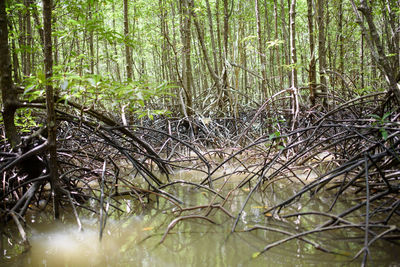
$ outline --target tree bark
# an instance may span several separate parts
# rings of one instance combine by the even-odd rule
[[[35,29],[36,27],[40,38],[40,43],[44,48],[44,36],[43,29],[40,23],[38,13],[39,13],[36,7],[36,5],[32,5],[32,12],[35,24]]]
[[[281,47],[277,45],[275,46],[276,60],[276,64],[278,69],[279,83],[279,90],[283,89],[283,79],[282,68],[281,63],[279,47]],[[274,0],[274,11],[275,29],[275,40],[277,40],[279,39],[278,30],[278,16],[279,18],[278,11],[278,5],[277,0]]]
[[[255,8],[256,24],[258,44],[258,50],[259,58],[261,66],[261,75],[262,73],[261,88],[262,98],[266,98],[267,97],[266,82],[267,77],[266,76],[266,62],[264,44],[264,39],[261,30],[261,25],[259,13],[259,9],[258,0],[255,0]]]
[[[290,9],[290,40],[291,62],[291,87],[293,88],[297,88],[298,86],[297,69],[296,64],[297,66],[296,42],[296,29],[295,25],[296,9],[296,0],[292,0],[291,2]]]
[[[129,13],[128,0],[123,0],[124,18],[124,29],[125,47],[126,67],[127,76],[127,80],[133,79],[132,78],[132,68],[133,70],[132,63],[131,54],[129,42]]]
[[[114,79],[120,82],[121,82],[121,73],[118,60],[114,60],[115,66],[116,78]],[[114,57],[117,58],[118,58],[118,53],[116,40],[115,42],[114,40],[112,44],[114,52]],[[116,29],[116,25],[115,16],[113,16],[112,24],[112,28],[115,32]],[[112,11],[114,15],[115,13],[115,4],[116,3],[112,2]]]
[[[8,27],[5,0],[0,0],[0,68],[0,84],[2,96],[3,108],[2,113],[5,130],[6,137],[12,148],[14,148],[20,143],[20,139],[14,122],[14,118],[16,110],[16,106],[17,94],[15,89],[13,85],[12,77],[11,62],[10,53],[8,43]]]
[[[325,0],[316,0],[317,2],[317,13],[318,35],[318,51],[319,71],[319,75],[320,79],[321,89],[323,100],[323,106],[327,106],[327,82],[325,74],[326,64],[326,53],[325,34],[324,11],[324,4]]]
[[[185,115],[190,116],[193,114],[192,93],[192,77],[191,54],[191,21],[192,19],[190,10],[192,5],[192,0],[183,0],[181,3],[181,14],[182,16],[181,33],[183,47],[182,56],[182,74],[183,88],[185,92],[186,100],[186,106],[184,111]]]
[[[53,88],[52,83],[53,66],[52,49],[52,40],[51,36],[52,30],[52,0],[43,0],[43,14],[44,36],[44,59],[46,82],[46,100],[47,120],[48,136],[47,140],[49,153],[50,157],[49,162],[50,182],[54,199],[54,216],[57,220],[59,217],[59,202],[61,191],[58,178],[57,152],[56,141],[57,128]]]
[[[209,0],[206,0],[207,12],[208,20],[209,24],[209,28],[211,41],[211,45],[213,53],[214,69],[215,72],[218,76],[219,71],[218,68],[217,51],[215,41],[213,23],[211,9],[210,7]]]
[[[341,1],[339,1],[339,19],[338,24],[339,44],[339,71],[342,76],[344,72],[344,46],[343,27],[343,2]],[[344,80],[342,78],[341,80],[341,87],[342,95],[345,96],[346,92],[346,85]]]
[[[312,11],[313,5],[312,0],[307,0],[308,13],[308,19],[309,39],[310,59],[308,76],[309,88],[310,95],[309,98],[312,106],[316,105],[315,104],[316,90],[316,68],[315,51],[314,24],[313,13],[313,9]]]
[[[223,62],[224,70],[222,76],[222,87],[221,94],[219,94],[218,98],[219,108],[222,115],[225,115],[226,105],[229,101],[228,92],[229,85],[228,78],[228,69],[226,63],[228,59],[229,43],[228,44],[229,36],[229,20],[230,14],[228,4],[228,0],[223,0],[224,12],[224,21],[223,30],[224,32],[223,37],[223,41],[224,53]]]
[[[217,88],[219,88],[219,78],[213,68],[208,55],[206,46],[204,42],[203,32],[202,32],[199,24],[197,20],[197,18],[194,13],[193,15],[193,19],[198,36],[204,59],[207,67],[210,73],[211,77],[217,85]]]
[[[216,15],[215,13],[216,18],[217,36],[218,49],[219,57],[219,69],[221,73],[222,71],[222,65],[224,61],[222,54],[221,36],[220,23],[219,2],[220,4],[219,0],[216,0]]]
[[[292,101],[291,105],[293,118],[292,123],[292,130],[294,130],[296,124],[298,112],[299,112],[298,90],[297,71],[297,67],[296,42],[295,18],[296,14],[296,0],[291,0],[290,7],[290,36],[291,66],[291,83]]]
[[[399,72],[398,54],[394,60],[395,64],[391,64],[390,59],[386,56],[384,47],[376,27],[373,17],[371,9],[365,0],[361,0],[358,10],[353,0],[351,0],[353,10],[357,18],[356,22],[360,25],[361,29],[364,34],[365,39],[370,49],[372,57],[377,64],[380,69],[385,77],[389,87],[389,91],[393,93],[398,102],[400,103],[400,86],[397,79]],[[359,10],[361,11],[366,21],[368,26],[368,31],[364,24],[361,15],[358,11]],[[397,44],[394,44],[397,49],[397,54],[399,50],[398,37],[391,38],[397,40]],[[396,32],[395,31],[395,35],[400,33]],[[387,42],[391,42],[389,39]],[[394,24],[394,29],[396,26]],[[386,38],[390,39],[390,37]]]
[[[89,45],[89,51],[90,57],[89,55],[90,61],[90,74],[94,75],[94,64],[95,66],[94,60],[95,56],[94,55],[94,35],[93,28],[90,28],[89,31],[89,41],[88,39]],[[93,7],[90,1],[89,0],[88,7],[88,18],[90,22],[90,24],[94,22],[92,22],[92,17]],[[124,10],[124,14],[125,16],[125,12]],[[125,34],[127,35],[126,31]],[[125,17],[124,18],[125,20]],[[124,22],[125,24],[125,21]],[[129,30],[128,31],[129,33]]]
[[[290,40],[289,39],[287,31],[288,26],[287,28],[285,9],[285,5],[283,0],[281,0],[280,3],[281,7],[280,12],[281,10],[281,30],[282,38],[285,42],[283,44],[282,48],[283,52],[283,56],[282,60],[284,60],[284,62],[282,62],[282,65],[289,65],[289,58],[288,47],[286,43],[286,40]],[[290,76],[290,72],[285,71],[285,73],[289,78]],[[283,81],[283,85],[285,82],[285,78],[286,77],[282,76]]]
[[[30,0],[26,0],[24,4],[27,11],[25,15],[26,31],[26,45],[28,50],[26,53],[26,71],[25,75],[29,76],[31,73],[31,60],[33,44],[32,31],[31,18],[31,14],[30,10],[31,2]]]

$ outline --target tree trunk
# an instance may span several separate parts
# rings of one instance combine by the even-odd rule
[[[10,53],[8,43],[8,29],[5,0],[0,0],[0,68],[0,84],[2,96],[3,108],[2,114],[6,137],[12,148],[15,148],[20,142],[20,138],[17,131],[14,121],[14,117],[16,109],[17,94],[14,88],[12,78],[11,64]]]
[[[31,14],[30,10],[31,2],[30,0],[26,0],[25,2],[25,6],[27,10],[26,15],[25,13],[26,31],[26,49],[29,49],[26,53],[26,71],[25,75],[29,76],[32,72],[31,67],[31,59],[33,48],[32,28],[31,21]]]
[[[315,49],[315,45],[313,15],[313,9],[312,11],[313,5],[312,0],[307,0],[308,14],[308,19],[309,39],[310,59],[308,76],[309,88],[310,95],[309,98],[312,106],[316,105],[315,104],[316,90],[316,70]]]
[[[363,90],[365,86],[364,77],[364,34],[361,30],[360,47],[360,88]]]
[[[18,84],[19,82],[20,84],[20,68],[19,63],[18,54],[15,42],[15,38],[12,38],[11,43],[11,52],[9,49],[9,53],[12,54],[12,65],[14,82]],[[7,21],[10,32],[11,30],[12,32],[14,27],[15,29],[15,26],[13,22],[11,21]]]
[[[55,108],[54,99],[54,95],[52,83],[53,62],[52,55],[52,40],[51,36],[52,30],[52,0],[43,0],[43,14],[44,36],[44,59],[46,82],[46,103],[47,117],[48,137],[47,139],[49,152],[50,156],[49,163],[50,181],[54,198],[54,216],[57,220],[59,217],[59,201],[61,190],[59,183],[58,176],[57,154],[56,139],[57,129]]]
[[[341,1],[339,1],[339,19],[338,24],[339,44],[339,71],[342,76],[344,73],[344,46],[343,27],[343,2]],[[341,86],[342,96],[343,98],[346,94],[346,85],[344,80],[342,78],[341,80]]]
[[[181,3],[181,13],[182,17],[181,30],[181,34],[183,47],[182,56],[182,76],[183,88],[185,93],[186,101],[186,106],[183,112],[185,115],[190,116],[193,114],[192,93],[192,77],[191,54],[191,14],[190,10],[192,5],[192,0],[183,0]]]
[[[286,43],[288,43],[285,41],[289,39],[287,32],[287,25],[285,17],[285,8],[284,1],[282,0],[280,1],[281,5],[281,33],[283,38],[282,39],[286,42],[284,42],[282,47],[283,51],[283,58],[284,62],[282,62],[282,64],[289,65],[289,58],[288,51]],[[283,82],[284,85],[285,83],[285,78],[286,77],[282,76]],[[288,75],[290,78],[290,72],[289,74],[286,70],[285,72],[287,76]]]
[[[26,76],[26,51],[26,29],[25,16],[22,12],[22,10],[21,9],[18,15],[19,15],[19,37],[18,39],[19,43],[19,47],[21,51],[21,64],[22,76]]]
[[[224,71],[222,75],[222,88],[221,93],[223,93],[218,96],[219,102],[219,107],[222,114],[220,115],[225,115],[226,105],[229,101],[228,92],[229,85],[228,78],[228,69],[226,63],[228,59],[229,43],[228,44],[229,36],[229,20],[230,14],[228,4],[228,0],[224,0],[223,2],[224,8],[224,22],[223,29],[224,33],[223,38],[224,56],[223,59]]]
[[[384,47],[375,24],[371,9],[365,0],[361,0],[358,10],[353,0],[351,0],[352,7],[355,14],[357,18],[356,22],[358,23],[361,28],[367,43],[371,51],[371,55],[374,60],[375,61],[385,77],[389,87],[389,91],[393,93],[398,102],[400,102],[400,98],[399,71],[399,56],[393,57],[393,62],[390,62],[390,57],[386,56]],[[400,25],[396,25],[392,22],[388,22],[393,25],[391,26],[394,34],[390,41],[390,37],[387,37],[387,43],[393,42],[391,44],[398,53],[399,49],[399,35],[400,33],[395,30]],[[362,13],[368,26],[368,30],[364,25],[363,20],[358,11],[359,9]]]
[[[116,77],[115,79],[120,82],[121,82],[121,73],[118,60],[118,56],[117,45],[116,41],[113,41],[112,45],[114,50],[114,54],[115,62],[114,60],[115,66]],[[116,29],[116,27],[115,16],[113,16],[112,25],[114,32]],[[112,11],[114,15],[115,13],[115,4],[116,3],[112,2]]]
[[[132,68],[133,70],[129,41],[129,15],[128,0],[123,0],[124,18],[124,30],[125,48],[126,66],[126,70],[127,80],[131,80],[132,78]]]
[[[166,10],[164,6],[163,0],[159,0],[160,18],[160,25],[161,37],[163,37],[161,46],[161,74],[162,80],[168,80],[167,59],[168,52],[167,47],[166,38],[163,38],[167,35],[166,32],[166,18],[167,14]]]
[[[279,90],[283,89],[283,78],[281,62],[280,56],[279,45],[277,45],[275,46],[276,58],[276,62],[278,70],[279,82]],[[275,26],[275,40],[277,40],[279,39],[278,30],[278,5],[277,0],[274,0],[274,8]]]
[[[296,64],[297,66],[296,43],[295,17],[296,15],[296,0],[291,0],[290,9],[290,40],[291,62],[291,83],[292,101],[291,105],[293,118],[292,123],[292,130],[294,130],[296,123],[299,110],[298,90],[297,71]]]
[[[206,45],[204,41],[204,38],[203,33],[199,24],[197,18],[195,14],[193,14],[193,19],[198,36],[204,59],[207,67],[212,78],[218,89],[220,86],[219,78],[216,73],[214,69],[213,70],[212,65],[208,55]]]
[[[317,13],[318,35],[318,51],[319,71],[319,75],[320,79],[321,89],[323,100],[323,106],[327,106],[327,83],[325,74],[326,64],[326,54],[325,35],[324,12],[324,1],[326,0],[316,0],[317,2]]]
[[[297,63],[296,44],[296,32],[295,23],[296,9],[295,11],[296,5],[296,0],[291,0],[290,11],[290,47],[291,55],[290,53],[291,59],[291,87],[293,88],[297,88],[298,86],[297,71],[297,66],[296,68]]]
[[[224,61],[222,54],[221,36],[220,23],[219,3],[219,0],[216,0],[216,15],[215,13],[216,18],[217,36],[218,50],[220,62],[219,60],[219,69],[222,73],[222,65]]]
[[[89,31],[89,41],[90,67],[90,74],[94,75],[94,57],[95,59],[94,52],[94,35],[93,28],[90,28]],[[88,18],[91,24],[92,17],[93,7],[89,0],[88,9]],[[125,16],[125,12],[124,10],[124,14]]]
[[[211,41],[211,45],[213,53],[214,69],[215,72],[218,76],[219,71],[218,68],[217,51],[215,41],[214,33],[212,16],[209,0],[206,0],[207,12],[208,20],[209,24],[209,28]]]
[[[264,44],[264,39],[262,35],[261,28],[260,18],[259,13],[259,9],[258,0],[255,0],[255,8],[256,24],[258,40],[258,51],[261,67],[262,80],[261,81],[261,90],[262,98],[266,98],[267,97],[266,82],[267,77],[266,76],[266,62]]]

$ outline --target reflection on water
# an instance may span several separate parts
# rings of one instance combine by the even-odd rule
[[[159,203],[153,202],[131,217],[123,219],[114,214],[108,221],[103,238],[99,243],[98,219],[90,216],[83,220],[83,231],[78,231],[78,227],[73,223],[55,223],[43,216],[31,216],[31,250],[18,257],[3,259],[0,265],[5,266],[343,266],[359,266],[359,262],[350,262],[351,258],[362,246],[363,241],[361,232],[337,231],[308,237],[339,254],[331,254],[324,253],[301,241],[295,240],[275,248],[256,258],[252,256],[268,244],[284,237],[280,234],[268,231],[238,232],[230,234],[233,220],[218,210],[209,217],[219,225],[212,224],[204,220],[192,219],[181,221],[175,226],[162,244],[159,243],[170,222],[175,218],[171,204],[160,199]],[[300,230],[318,222],[316,218],[301,219],[295,218],[290,221],[280,221],[273,218],[264,216],[262,212],[268,204],[268,200],[272,198],[276,200],[284,196],[266,192],[256,194],[245,210],[238,229],[247,229],[256,224],[262,224],[291,231],[296,228]],[[379,242],[373,248],[373,260],[381,266],[393,266],[397,263],[396,254],[400,253],[399,247],[387,242]],[[195,190],[191,187],[176,187],[174,193],[184,199],[188,206],[207,204],[210,199],[207,192]],[[293,206],[293,211],[299,210],[306,201],[310,210],[318,210],[327,205],[329,196],[324,196],[319,200],[306,199]],[[247,193],[246,190],[238,190],[228,205],[235,216],[242,204]],[[289,194],[293,187],[275,187],[279,193]],[[127,206],[132,210],[132,199],[121,199],[121,207]],[[342,241],[351,236],[354,242]],[[7,249],[7,243],[3,239],[3,246]],[[7,253],[11,255],[13,251],[9,250]],[[199,209],[198,214],[204,214]]]

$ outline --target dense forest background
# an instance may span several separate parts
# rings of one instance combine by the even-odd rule
[[[57,95],[67,101],[71,99],[85,105],[109,111],[119,118],[121,113],[130,111],[140,115],[160,114],[167,110],[173,114],[181,116],[199,115],[204,116],[239,116],[241,112],[258,107],[270,97],[280,92],[280,97],[293,97],[283,112],[296,113],[300,106],[312,107],[321,104],[325,107],[371,92],[388,90],[387,76],[393,88],[399,66],[399,3],[395,1],[373,1],[372,5],[366,2],[313,0],[301,1],[232,1],[228,0],[204,1],[135,0],[129,1],[54,1],[52,7],[52,30],[54,71],[53,76]],[[41,2],[29,1],[7,1],[8,26],[13,78],[14,82],[22,86],[24,96],[31,100],[44,95],[44,85],[45,74],[43,62],[44,35]]]

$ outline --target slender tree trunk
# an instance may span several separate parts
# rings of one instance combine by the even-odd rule
[[[230,11],[228,5],[228,0],[223,0],[224,10],[224,30],[223,28],[224,33],[223,37],[224,37],[223,41],[224,51],[224,56],[223,60],[224,64],[224,71],[222,77],[222,96],[220,93],[219,98],[219,107],[221,112],[225,115],[226,105],[229,101],[228,90],[229,86],[228,77],[228,69],[226,63],[228,59],[229,43],[229,23]]]
[[[264,44],[264,39],[261,30],[261,26],[259,13],[259,9],[258,0],[255,0],[255,8],[256,24],[258,40],[258,51],[261,67],[262,80],[261,81],[261,90],[262,98],[266,98],[267,97],[266,82],[267,77],[266,76],[266,62]]]
[[[308,19],[309,39],[310,59],[308,76],[309,88],[310,96],[309,98],[312,106],[316,105],[315,104],[316,90],[316,70],[315,49],[314,27],[313,10],[313,5],[312,0],[307,0],[308,13]]]
[[[276,62],[278,70],[279,81],[279,85],[280,91],[283,87],[283,78],[281,62],[280,56],[280,52],[279,47],[281,47],[277,45],[275,46]],[[275,40],[277,40],[279,39],[278,30],[278,5],[277,0],[274,0],[274,8],[275,26]]]
[[[58,177],[57,152],[56,141],[57,128],[53,88],[51,78],[52,80],[53,69],[52,46],[52,40],[51,36],[52,30],[52,0],[43,0],[43,14],[44,36],[44,59],[46,82],[46,100],[47,118],[48,136],[47,140],[50,157],[49,162],[50,180],[54,197],[54,216],[57,220],[59,217],[59,200],[61,192]]]
[[[326,40],[325,34],[324,11],[324,4],[325,0],[316,0],[317,2],[317,12],[318,34],[318,52],[319,70],[319,74],[321,87],[321,91],[323,95],[323,105],[326,106],[327,104],[327,83],[325,74],[326,64],[326,49],[325,38]]]
[[[216,74],[218,75],[219,71],[218,68],[217,51],[215,41],[213,23],[211,9],[210,7],[209,0],[206,0],[207,12],[208,19],[209,25],[210,36],[211,40],[211,44],[213,56],[214,69]]]
[[[26,76],[27,69],[26,64],[26,30],[25,15],[23,15],[22,11],[20,11],[19,18],[19,47],[21,50],[21,64],[22,76]]]
[[[191,14],[190,9],[192,4],[191,0],[183,0],[181,3],[181,13],[182,17],[181,30],[182,42],[183,46],[182,57],[182,75],[183,87],[185,92],[186,100],[186,106],[184,112],[187,116],[191,116],[193,114],[192,93],[192,77],[191,54]]]
[[[11,62],[10,53],[8,43],[8,29],[5,0],[0,0],[0,68],[0,84],[2,96],[3,109],[2,113],[5,130],[6,137],[12,148],[15,148],[20,142],[20,138],[17,131],[14,121],[14,117],[16,110],[16,106],[17,94],[14,88],[12,79]]]
[[[245,45],[243,41],[242,41],[245,37],[245,22],[243,17],[241,16],[239,20],[239,30],[238,28],[239,34],[239,42],[238,46],[239,54],[239,61],[241,66],[244,66],[245,69],[247,69],[247,61]],[[242,71],[242,93],[244,93],[247,97],[247,86],[248,82],[247,71]],[[239,2],[239,9],[243,11],[244,7],[243,2]]]
[[[215,17],[216,15],[217,39],[218,45],[219,61],[219,70],[222,71],[222,65],[224,61],[224,59],[222,55],[221,34],[220,26],[221,22],[220,24],[219,2],[220,4],[219,0],[216,0],[216,12]]]
[[[133,71],[130,47],[129,42],[130,38],[129,37],[129,13],[128,0],[123,0],[124,18],[124,28],[125,48],[126,66],[126,70],[127,80],[133,79],[132,78],[132,73]]]
[[[341,1],[339,1],[339,19],[338,24],[339,44],[339,71],[342,76],[344,73],[344,46],[343,27],[343,2]],[[342,95],[345,96],[346,89],[346,85],[344,80],[342,78],[341,80],[341,87]]]
[[[26,71],[25,75],[29,76],[31,73],[31,57],[33,48],[33,44],[31,18],[31,14],[30,10],[31,2],[30,0],[26,0],[25,2],[25,6],[27,10],[26,15],[25,13],[26,31],[26,47],[28,50],[26,53]]]
[[[291,0],[290,7],[290,17],[289,15],[290,21],[290,38],[291,64],[292,68],[291,73],[291,83],[292,101],[291,105],[293,118],[292,123],[292,131],[295,127],[299,110],[298,87],[297,75],[297,71],[296,64],[297,66],[296,43],[296,29],[295,25],[296,9],[296,0]]]
[[[43,29],[39,20],[38,11],[36,7],[36,5],[32,5],[32,12],[35,23],[35,28],[36,26],[40,39],[40,43],[44,48],[44,36]]]
[[[111,73],[110,62],[111,60],[109,52],[108,44],[108,40],[107,39],[103,39],[104,43],[105,54],[106,60],[106,71],[108,74],[109,76]]]
[[[297,88],[298,86],[297,69],[296,64],[297,66],[296,42],[296,29],[295,25],[296,9],[296,0],[291,0],[290,11],[290,44],[291,58],[291,62],[290,62],[292,66],[291,69],[291,87],[293,88]]]
[[[389,91],[394,94],[398,102],[400,102],[400,86],[398,82],[400,81],[399,64],[399,57],[397,56],[392,59],[386,56],[384,46],[375,24],[371,8],[368,5],[367,1],[363,0],[360,1],[360,6],[357,8],[353,0],[351,0],[353,10],[357,17],[356,22],[360,25],[361,29],[364,33],[365,38],[368,45],[371,51],[371,55],[374,60],[384,75],[389,87]],[[395,48],[398,54],[399,48],[399,33],[396,29],[396,27],[400,27],[389,21],[388,23],[393,24],[392,31],[394,35],[392,39],[395,41],[389,45],[389,51],[391,48]],[[363,22],[363,20],[358,10],[360,10],[362,13],[368,26],[368,32]],[[392,42],[388,36],[386,42]]]
[[[285,9],[284,1],[282,0],[281,1],[281,32],[284,42],[282,47],[283,51],[283,58],[284,62],[281,64],[289,65],[289,59],[288,46],[285,44],[287,43],[286,40],[290,40],[289,39],[287,31],[288,26],[287,28]],[[289,73],[285,71],[285,76],[287,75],[289,78],[290,76],[290,71]],[[285,84],[285,78],[283,75],[283,84]]]
[[[365,86],[364,77],[364,34],[361,30],[360,48],[360,82],[360,86],[362,90]]]
[[[167,47],[166,38],[164,38],[166,35],[166,19],[167,13],[164,6],[163,0],[159,0],[160,18],[160,26],[161,36],[163,37],[161,47],[161,76],[163,80],[167,80],[168,79],[167,70],[167,54],[168,52]]]
[[[207,67],[211,76],[211,77],[216,84],[217,84],[217,88],[219,88],[219,78],[216,73],[214,69],[212,68],[212,64],[209,58],[207,51],[206,45],[204,41],[204,38],[203,33],[197,19],[196,15],[194,13],[193,18],[193,19],[198,36],[204,59]]]
[[[90,67],[90,74],[94,75],[94,64],[95,66],[94,60],[95,56],[94,55],[94,35],[93,28],[90,28],[89,31],[89,41]],[[88,17],[89,21],[93,20],[92,19],[92,16],[93,8],[92,4],[89,1],[88,10]],[[124,14],[125,16],[125,11]]]
[[[54,42],[54,57],[53,55],[54,60],[54,64],[57,66],[59,63],[59,53],[58,36],[56,35],[55,34],[53,38]],[[58,17],[54,16],[52,18],[52,27],[54,30],[56,23],[57,25],[57,18]],[[55,30],[57,30],[56,28]]]
[[[274,62],[274,60],[275,54],[274,56],[275,50],[273,49],[267,49],[269,53],[269,57],[267,60],[267,54],[266,56],[267,51],[265,49],[265,43],[267,39],[268,41],[272,40],[271,35],[271,31],[272,21],[270,17],[268,2],[267,0],[264,0],[264,21],[265,19],[264,26],[264,33],[266,37],[265,39],[264,37],[264,48],[266,61],[266,66],[269,62],[268,66],[270,79],[270,84],[268,84],[266,80],[266,82],[268,86],[268,94],[271,95],[273,94],[273,88],[276,88],[276,82],[274,78],[275,76],[275,68],[276,62]],[[267,72],[267,65],[264,70]]]
[[[116,41],[113,41],[112,45],[114,50],[115,65],[116,79],[117,81],[121,82],[121,73],[118,60],[118,54]],[[113,15],[112,25],[114,32],[116,29],[116,25],[115,16],[116,15]],[[116,3],[112,2],[112,8],[113,14],[114,14],[115,14],[115,4]]]
[[[20,83],[20,68],[19,64],[18,55],[15,42],[15,38],[12,38],[11,43],[11,49],[10,53],[12,53],[12,65],[14,81],[16,84]],[[8,21],[8,26],[11,32],[12,31],[13,31],[14,26],[15,27],[13,22],[12,21]]]

